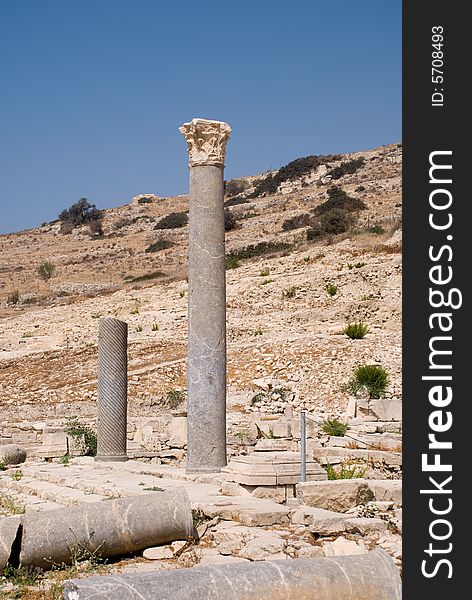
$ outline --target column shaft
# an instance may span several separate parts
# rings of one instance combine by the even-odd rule
[[[226,309],[223,187],[223,167],[215,165],[190,166],[189,237],[189,303],[188,307],[189,327],[188,382],[188,443],[187,472],[216,472],[226,465]]]
[[[99,329],[98,387],[97,452],[95,460],[110,461],[127,461],[126,447],[127,436],[127,323],[114,318],[105,318],[100,320]]]

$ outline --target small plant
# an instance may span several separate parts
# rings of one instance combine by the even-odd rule
[[[343,333],[347,335],[351,339],[361,339],[365,336],[368,331],[368,326],[362,322],[358,322],[356,323],[349,324],[343,329]]]
[[[174,245],[173,241],[167,240],[159,240],[149,245],[145,250],[146,253],[149,253],[156,252],[168,249]]]
[[[96,456],[97,448],[97,437],[96,432],[89,427],[85,425],[76,417],[69,417],[66,428],[66,434],[78,440],[83,438],[84,444],[84,455]]]
[[[188,222],[188,215],[184,211],[179,213],[171,213],[158,221],[153,229],[172,229],[184,227]]]
[[[165,489],[157,486],[153,486],[151,487],[147,487],[143,488],[143,491],[162,492],[166,490]]]
[[[133,307],[130,311],[130,314],[133,315],[139,314],[139,308],[137,306]]]
[[[262,277],[266,277],[269,276],[270,272],[270,270],[269,268],[265,268],[258,274]]]
[[[138,325],[138,327],[137,325],[135,329],[136,331],[137,332],[141,332],[143,331],[143,327],[142,325]]]
[[[31,586],[35,584],[41,576],[41,571],[38,569],[34,569],[30,567],[19,566],[17,567],[7,563],[1,572],[1,575],[11,583],[16,586]],[[21,596],[14,596],[15,598],[19,598]]]
[[[7,303],[15,305],[19,303],[20,297],[19,291],[17,290],[13,290],[7,297]]]
[[[355,268],[361,268],[367,264],[363,262],[358,262],[354,264]]]
[[[288,298],[293,298],[297,295],[296,294],[298,288],[293,286],[291,287],[286,289],[282,291],[282,296]]]
[[[157,323],[153,323],[151,328],[154,332],[159,330],[159,325]]]
[[[67,453],[62,456],[57,458],[56,462],[65,466],[68,466],[71,458],[70,454]]]
[[[19,470],[12,472],[10,476],[13,480],[17,481],[20,481],[23,477],[24,473],[20,470]]]
[[[376,225],[374,225],[368,228],[368,232],[376,235],[380,235],[384,233],[385,233],[385,229],[383,227]]]
[[[185,394],[183,391],[175,389],[168,391],[166,396],[165,403],[170,409],[175,409],[183,403],[185,399]]]
[[[91,318],[95,319],[99,319],[102,315],[102,313],[93,313],[91,316]]]
[[[7,467],[4,462],[1,462],[0,460],[0,471],[4,471],[8,468]]]
[[[274,280],[270,278],[266,279],[264,279],[261,283],[260,285],[267,285],[273,282]]]
[[[255,330],[254,330],[253,334],[254,336],[263,335],[263,331],[260,327]]]
[[[332,297],[336,295],[338,291],[338,287],[335,284],[329,283],[326,286],[326,291],[330,297]]]
[[[38,272],[39,277],[45,281],[49,280],[53,275],[55,271],[55,267],[53,263],[49,261],[45,261],[39,265],[37,269],[37,274]]]
[[[237,268],[241,265],[240,264],[236,256],[235,256],[231,254],[226,257],[225,262],[225,266],[227,270],[229,269],[233,269]]]
[[[359,467],[355,465],[350,465],[346,463],[341,463],[337,469],[328,462],[325,467],[328,476],[328,480],[334,480],[349,479],[362,478],[365,474],[366,468]]]
[[[310,263],[311,261],[311,257],[309,256],[303,258],[304,263]]]
[[[334,436],[344,437],[346,433],[348,428],[347,424],[341,422],[336,419],[326,419],[322,424],[322,430],[329,435]]]
[[[251,406],[255,406],[259,403],[265,401],[285,401],[286,397],[287,390],[283,388],[274,388],[266,391],[260,392],[254,395],[251,400],[250,403]]]
[[[25,507],[17,502],[14,498],[7,494],[0,492],[0,516],[8,516],[18,514],[23,514],[25,511]]]
[[[343,388],[351,392],[355,395],[361,392],[367,393],[370,399],[382,398],[385,394],[389,378],[386,370],[379,365],[360,365],[355,369],[353,378]]]

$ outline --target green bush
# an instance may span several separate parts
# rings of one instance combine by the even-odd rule
[[[158,278],[163,277],[167,274],[161,271],[156,271],[154,272],[153,272],[134,277],[132,276],[125,276],[124,280],[127,282],[131,283],[135,283],[139,282],[146,281]]]
[[[276,243],[272,242],[261,242],[255,245],[250,245],[240,250],[234,251],[228,254],[227,258],[233,257],[237,260],[243,260],[267,254],[280,252],[292,249],[292,245],[287,243],[281,242]]]
[[[37,269],[37,272],[40,278],[46,281],[50,279],[53,275],[55,270],[55,267],[53,263],[49,261],[45,261],[39,265]]]
[[[166,240],[158,240],[158,241],[154,243],[149,245],[145,250],[146,254],[147,253],[155,252],[167,249],[173,246],[174,245],[172,241]]]
[[[239,261],[238,261],[237,257],[232,254],[231,254],[226,257],[225,262],[225,266],[226,270],[238,268],[240,265]]]
[[[313,218],[310,214],[304,213],[295,216],[291,218],[284,221],[282,225],[282,231],[288,231],[312,225],[313,223]]]
[[[383,397],[385,394],[389,379],[387,371],[379,365],[360,365],[355,369],[353,378],[347,383],[347,389],[353,393],[366,392],[371,399]]]
[[[347,210],[338,208],[334,208],[320,216],[319,224],[322,231],[327,234],[340,234],[345,232],[354,224],[355,220],[352,214]]]
[[[80,422],[80,420],[76,417],[70,417],[65,430],[67,435],[77,438],[83,437],[86,451],[85,452],[87,455],[96,456],[97,448],[97,437],[96,432],[89,427]]]
[[[344,175],[351,174],[355,173],[358,169],[364,165],[365,161],[364,157],[361,157],[345,162],[331,170],[329,174],[331,175],[333,180],[338,179]]]
[[[383,227],[376,225],[375,225],[368,228],[368,232],[376,235],[380,235],[384,233],[385,233],[385,229]]]
[[[365,476],[366,468],[359,467],[355,465],[350,465],[341,463],[337,469],[332,465],[329,462],[325,467],[328,476],[328,480],[352,479],[357,478],[361,478]]]
[[[358,322],[356,323],[350,323],[343,329],[343,333],[347,335],[351,339],[361,339],[365,336],[368,331],[368,326],[362,322]]]
[[[324,236],[325,234],[321,227],[318,222],[318,224],[316,224],[312,227],[308,229],[306,233],[307,237],[307,241],[311,241],[316,240]]]
[[[328,295],[332,297],[335,296],[338,290],[338,288],[335,284],[329,283],[328,283],[325,288],[328,294]]]
[[[265,178],[255,182],[255,190],[247,198],[255,198],[265,194],[274,194],[281,183],[295,180],[314,170],[320,166],[340,159],[339,155],[313,155],[296,159],[281,167],[274,175],[270,174]]]
[[[73,228],[95,221],[101,221],[102,217],[102,211],[98,210],[94,204],[90,204],[86,198],[81,198],[80,200],[61,212],[58,217],[61,222],[61,233],[69,233]]]
[[[174,409],[181,405],[185,401],[185,397],[186,397],[184,392],[180,390],[169,390],[166,396],[165,403],[170,409]]]
[[[160,229],[172,229],[184,227],[188,222],[188,215],[184,211],[179,213],[171,213],[158,221],[153,229],[159,230]]]
[[[343,189],[337,186],[332,186],[327,191],[328,199],[313,210],[313,212],[317,217],[334,209],[340,209],[351,212],[355,212],[366,208],[365,203],[361,200],[348,195]]]
[[[347,424],[342,423],[336,419],[326,419],[322,424],[322,430],[326,433],[332,436],[336,436],[343,437],[346,433],[348,428]]]

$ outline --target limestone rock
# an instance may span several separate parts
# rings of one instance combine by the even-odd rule
[[[367,482],[362,479],[347,479],[345,480],[335,480],[299,483],[297,486],[297,495],[301,502],[306,505],[318,508],[340,512],[344,512],[357,505],[373,500],[374,495]]]
[[[390,501],[399,506],[402,506],[402,480],[369,480],[368,484],[374,495],[376,501]]]
[[[169,559],[173,557],[174,553],[170,546],[158,546],[156,547],[150,547],[146,549],[142,552],[143,557],[149,560],[158,560]]]
[[[363,547],[356,543],[355,541],[349,540],[341,536],[332,542],[327,542],[323,544],[323,552],[324,556],[328,557],[350,555],[362,554],[366,554],[367,550]]]
[[[264,534],[251,540],[242,547],[237,556],[251,560],[264,560],[269,557],[274,558],[283,553],[286,543],[280,536],[272,532],[264,532]]]
[[[311,532],[323,535],[330,535],[338,533],[343,533],[346,529],[346,523],[348,518],[345,514],[313,507],[305,506],[300,506],[292,516],[292,524],[303,524],[308,526]]]
[[[0,446],[0,463],[3,463],[5,465],[13,464],[17,464],[25,462],[27,455],[26,449],[21,446],[14,444],[9,444]]]

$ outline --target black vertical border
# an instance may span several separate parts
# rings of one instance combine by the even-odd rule
[[[472,451],[471,386],[466,374],[472,328],[467,318],[470,303],[466,294],[467,274],[472,272],[472,221],[467,219],[470,212],[472,180],[466,184],[467,175],[472,173],[472,158],[466,148],[470,130],[470,115],[466,107],[471,70],[470,27],[465,14],[467,3],[438,1],[403,0],[403,159],[404,263],[403,290],[403,433],[404,437],[403,534],[403,599],[433,600],[469,597],[465,564],[470,559],[464,543],[470,535],[470,505],[466,488],[471,481]],[[441,452],[443,462],[452,462],[452,495],[453,509],[446,517],[454,527],[450,539],[441,542],[430,539],[429,526],[436,517],[430,512],[427,495],[420,494],[420,490],[432,488],[428,478],[435,473],[422,473],[420,456],[428,450],[428,417],[433,408],[427,396],[432,383],[423,381],[421,377],[428,374],[429,352],[428,342],[433,334],[428,322],[429,315],[436,311],[429,306],[429,270],[432,265],[428,255],[430,245],[436,248],[448,243],[452,246],[453,258],[449,264],[444,258],[442,265],[452,265],[453,279],[449,286],[459,288],[463,295],[463,306],[457,310],[442,308],[451,312],[453,320],[452,337],[452,377],[453,399],[449,408],[454,418],[450,431],[437,436],[453,441],[453,449]],[[452,185],[447,186],[453,195],[451,241],[445,241],[446,233],[434,230],[429,225],[429,195],[433,188],[429,181],[429,154],[438,150],[452,150]],[[432,82],[432,29],[435,25],[444,27],[444,85],[444,103],[443,107],[432,107],[431,98],[435,86]],[[451,560],[453,578],[448,578],[450,568],[443,564],[434,577],[426,578],[421,571],[422,561],[427,559],[430,572],[441,558]],[[425,552],[431,541],[436,549],[444,549],[452,542],[452,552],[428,556]],[[444,473],[438,473],[438,480],[444,479]]]

